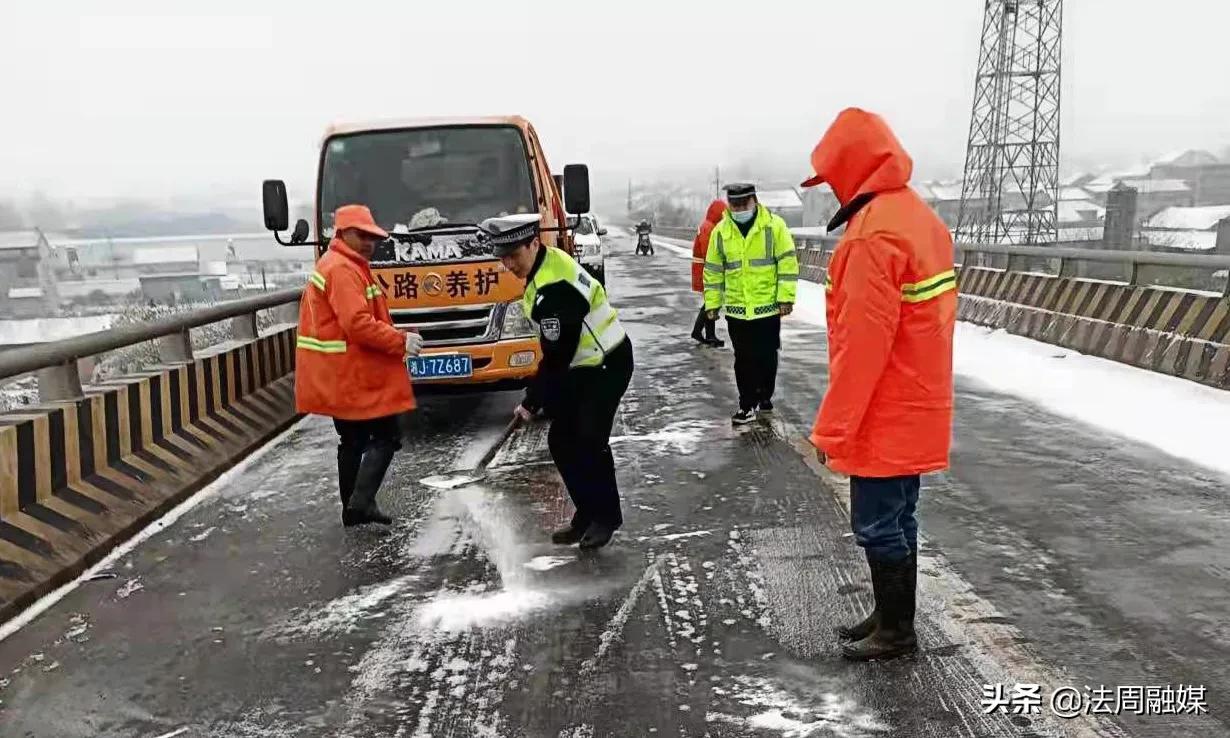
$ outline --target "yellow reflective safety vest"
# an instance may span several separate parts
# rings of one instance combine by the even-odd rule
[[[759,204],[754,222],[745,239],[728,211],[712,230],[703,273],[705,308],[709,310],[724,308],[727,316],[741,319],[756,319],[779,314],[778,303],[795,303],[799,267],[792,235],[784,220]]]
[[[570,362],[570,367],[589,367],[600,366],[608,353],[620,345],[626,336],[616,312],[609,302],[604,287],[585,271],[575,260],[562,250],[553,247],[543,246],[546,252],[542,262],[533,277],[527,284],[522,299],[524,315],[538,326],[532,317],[538,291],[545,286],[558,282],[567,283],[581,294],[589,306],[589,311],[583,320],[582,329],[576,350]]]

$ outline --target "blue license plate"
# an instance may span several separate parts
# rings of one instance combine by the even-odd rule
[[[463,378],[472,376],[473,372],[472,358],[467,354],[431,354],[408,359],[408,368],[413,379]]]

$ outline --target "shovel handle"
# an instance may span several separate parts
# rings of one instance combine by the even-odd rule
[[[494,458],[500,449],[518,427],[521,422],[520,417],[515,416],[508,424],[497,441],[493,444],[479,461],[475,468],[477,470],[483,470]]]

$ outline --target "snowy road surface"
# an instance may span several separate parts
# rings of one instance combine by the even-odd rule
[[[846,664],[839,657],[831,628],[859,612],[869,598],[861,557],[849,536],[840,481],[817,469],[798,440],[813,417],[824,383],[823,295],[805,284],[808,303],[786,324],[777,419],[735,432],[727,422],[734,403],[729,350],[698,349],[686,337],[699,299],[687,290],[687,262],[663,248],[654,258],[633,257],[626,237],[612,237],[609,288],[635,343],[637,371],[612,438],[628,520],[615,543],[595,557],[542,542],[570,514],[539,425],[518,433],[499,451],[488,478],[478,486],[448,491],[426,489],[415,481],[479,458],[497,436],[517,395],[424,398],[382,498],[399,522],[388,532],[343,530],[339,525],[331,425],[313,418],[0,644],[0,736],[53,737],[544,736],[1226,736],[1226,685],[1230,676],[1230,514],[1224,512],[1227,483],[1219,461],[1205,452],[1169,456],[1134,414],[1131,397],[1118,408],[1125,435],[1056,402],[1057,393],[1031,396],[1013,380],[1027,370],[1039,385],[1070,388],[1072,364],[1085,359],[1036,345],[983,348],[1002,357],[960,378],[953,471],[927,478],[921,508],[923,539],[919,656],[887,664]],[[1065,684],[1076,688],[1205,685],[1209,715],[1053,719],[1043,714],[984,714],[984,685],[1042,684],[1044,696]],[[999,338],[962,328],[960,352]],[[1205,404],[1212,418],[1202,427],[1225,424],[1225,406]],[[1137,398],[1135,413],[1162,412]],[[1030,366],[1012,350],[1040,356]]]

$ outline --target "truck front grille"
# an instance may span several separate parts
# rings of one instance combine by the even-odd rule
[[[395,310],[391,311],[394,324],[400,328],[414,328],[423,336],[425,345],[430,346],[495,340],[497,332],[492,320],[494,304],[450,307]]]

